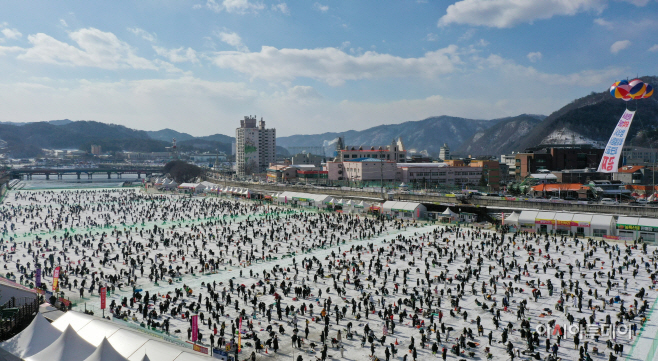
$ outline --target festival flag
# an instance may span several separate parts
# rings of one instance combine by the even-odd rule
[[[35,279],[36,287],[40,287],[41,285],[41,268],[37,268],[36,271]]]
[[[60,266],[56,267],[53,273],[53,285],[52,290],[55,291],[56,291],[58,286],[58,282],[60,271]]]
[[[611,136],[607,144],[598,169],[598,172],[605,173],[614,173],[618,172],[619,159],[622,152],[622,148],[629,131],[635,112],[627,109],[622,116]]]
[[[241,350],[241,334],[242,322],[242,318],[240,318],[238,330],[238,352],[242,351]]]
[[[192,341],[195,342],[197,341],[198,337],[198,315],[195,315],[191,317],[192,325]]]
[[[106,308],[106,294],[107,290],[106,287],[102,287],[100,290],[101,310]]]

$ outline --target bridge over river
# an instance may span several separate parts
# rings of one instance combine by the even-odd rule
[[[48,181],[51,176],[62,179],[64,175],[77,175],[77,179],[81,179],[83,175],[92,180],[95,174],[106,174],[108,179],[111,179],[113,174],[120,180],[124,174],[136,174],[138,179],[143,175],[148,176],[156,173],[160,173],[164,170],[162,166],[126,165],[102,165],[95,168],[76,167],[66,168],[53,167],[35,168],[15,168],[7,171],[10,178],[15,179],[20,179],[31,180],[34,175],[44,175]]]

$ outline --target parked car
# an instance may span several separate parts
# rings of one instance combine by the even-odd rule
[[[602,198],[599,203],[601,204],[608,205],[615,205],[619,204],[615,199],[609,198]]]

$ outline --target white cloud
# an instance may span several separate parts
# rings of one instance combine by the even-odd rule
[[[541,52],[532,52],[528,54],[527,55],[527,59],[528,57],[529,61],[534,63],[542,59],[543,56]]]
[[[653,52],[658,52],[658,44],[653,45],[650,49],[649,47],[648,51]]]
[[[610,28],[614,27],[613,26],[613,23],[603,18],[598,18],[594,20],[594,23],[603,27]]]
[[[533,81],[555,86],[562,86],[566,85],[584,87],[590,87],[605,84],[611,79],[621,75],[624,69],[616,68],[609,68],[601,70],[587,70],[576,73],[568,74],[559,74],[543,73],[532,67],[527,67],[517,64],[510,60],[501,57],[497,55],[491,55],[486,58],[476,58],[476,62],[483,68],[497,70],[505,79],[517,79],[522,77]]]
[[[245,14],[251,12],[257,12],[264,9],[265,5],[259,2],[252,2],[249,0],[207,0],[205,5],[196,4],[193,8],[198,9],[204,7],[218,13],[224,11],[231,13]]]
[[[292,98],[299,100],[315,99],[319,99],[323,98],[321,94],[316,91],[313,87],[309,86],[294,86],[289,88],[287,92]]]
[[[0,84],[0,96],[3,100],[3,120],[9,116],[5,111],[12,111],[16,119],[43,120],[66,114],[64,118],[77,119],[91,119],[99,121],[124,125],[132,128],[157,130],[168,127],[188,131],[200,135],[214,134],[218,132],[218,118],[221,126],[234,128],[244,109],[252,109],[259,92],[249,89],[243,83],[213,82],[185,76],[177,79],[152,79],[109,82],[90,80],[48,83],[29,82],[14,84]],[[39,104],[43,106],[35,107],[28,104]],[[257,108],[259,114],[263,111]]]
[[[175,49],[169,49],[157,46],[153,46],[153,48],[157,54],[165,58],[174,63],[189,62],[196,63],[199,61],[197,57],[196,51],[188,47],[187,49],[182,47]]]
[[[62,42],[42,33],[28,36],[28,41],[32,44],[31,48],[24,49],[24,53],[19,55],[19,59],[35,62],[74,66],[96,67],[106,69],[132,68],[139,69],[158,69],[155,65],[147,59],[137,56],[132,47],[121,41],[112,33],[104,32],[94,28],[88,28],[69,33],[69,37],[76,43],[78,47]]]
[[[369,51],[357,56],[350,55],[336,48],[298,49],[279,49],[267,46],[263,46],[260,52],[243,53],[239,52],[217,52],[213,61],[218,67],[231,69],[248,75],[252,78],[259,78],[269,80],[290,80],[300,77],[310,78],[322,81],[334,86],[342,85],[346,80],[370,79],[390,77],[432,77],[452,72],[460,61],[456,46],[452,45],[445,48],[426,53],[423,57],[415,58],[403,58],[387,54],[380,54],[373,51]]]
[[[522,23],[529,23],[538,19],[548,19],[554,16],[565,15],[569,16],[584,11],[594,11],[599,12],[606,6],[606,0],[461,0],[449,6],[445,15],[440,18],[438,25],[443,26],[454,24],[463,24],[503,28],[507,28]]]
[[[320,3],[317,2],[313,4],[314,9],[315,9],[322,12],[327,12],[329,10],[329,6],[320,4]]]
[[[243,52],[247,52],[249,51],[246,45],[242,41],[241,37],[235,32],[221,32],[217,35],[221,41],[235,47],[237,51]]]
[[[476,29],[474,28],[470,28],[461,36],[460,36],[458,40],[461,41],[465,41],[469,40],[475,35],[476,31]]]
[[[126,29],[135,35],[140,37],[150,42],[155,42],[157,37],[155,33],[150,33],[146,31],[143,29],[135,27]]]
[[[3,56],[8,54],[11,53],[21,52],[25,50],[24,49],[20,47],[16,46],[12,46],[8,47],[4,46],[0,46],[0,56]]]
[[[481,39],[477,41],[475,45],[482,47],[485,47],[489,45],[489,42],[485,41],[487,40]]]
[[[425,40],[430,41],[437,41],[438,39],[438,35],[433,33],[428,33],[425,38]]]
[[[651,0],[620,0],[622,1],[630,3],[640,7],[646,6]]]
[[[16,29],[14,29],[6,28],[0,31],[3,35],[5,39],[16,39],[21,37],[23,35]]]
[[[67,22],[63,19],[60,19],[59,21],[62,26],[64,27],[68,27],[68,26]]]
[[[617,54],[618,52],[627,48],[632,44],[629,40],[621,40],[623,41],[618,41],[612,44],[610,48],[610,52],[614,54]]]
[[[276,11],[280,11],[282,13],[286,15],[290,15],[290,12],[288,7],[286,3],[281,3],[277,4],[273,4],[272,6],[272,10]]]

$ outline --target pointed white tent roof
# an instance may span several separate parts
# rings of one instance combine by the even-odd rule
[[[444,212],[442,212],[442,215],[447,216],[453,217],[458,216],[458,214],[454,212],[453,212],[448,206]]]
[[[127,361],[127,359],[122,356],[115,350],[106,338],[104,338],[100,345],[96,349],[91,355],[83,361]]]
[[[51,325],[63,332],[69,325],[76,331],[80,330],[83,327],[90,323],[93,319],[98,319],[93,316],[78,312],[66,312],[66,313],[53,322]]]
[[[64,331],[57,340],[35,355],[25,358],[26,361],[83,361],[94,352],[95,348],[90,344],[82,339],[70,325]]]
[[[61,331],[52,326],[43,316],[41,313],[37,313],[35,318],[25,330],[7,341],[0,343],[0,347],[12,354],[21,358],[25,358],[36,354],[44,349],[53,342],[61,335]]]
[[[519,225],[518,224],[520,213],[516,212],[514,212],[504,220],[506,224],[508,223],[515,224]]]

